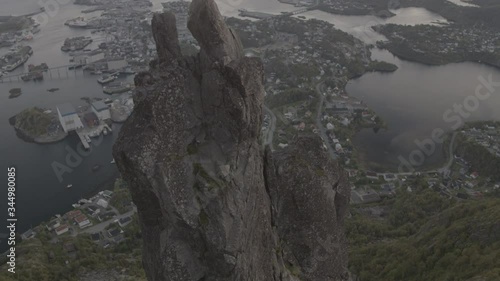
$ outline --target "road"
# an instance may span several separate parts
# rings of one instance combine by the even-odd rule
[[[97,233],[103,231],[106,227],[115,222],[115,220],[119,220],[119,219],[131,216],[136,212],[136,208],[134,206],[133,210],[117,216],[111,219],[101,223],[92,226],[84,229],[78,232],[73,232],[72,236],[77,236],[78,234],[89,233],[87,234]]]
[[[268,145],[270,146],[272,152],[273,150],[274,152],[273,141],[274,133],[276,129],[276,117],[274,113],[266,106],[264,104],[264,109],[271,119],[270,125],[267,132],[267,136],[265,138],[264,143],[264,147]]]
[[[337,156],[329,141],[328,142],[328,137],[326,133],[326,129],[323,126],[321,122],[322,111],[322,107],[324,103],[324,98],[325,98],[321,92],[321,88],[323,84],[323,82],[319,82],[316,86],[315,88],[320,100],[318,106],[317,110],[316,125],[323,142],[327,148],[329,154],[332,159],[337,159]]]

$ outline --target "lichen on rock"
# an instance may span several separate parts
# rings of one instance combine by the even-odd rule
[[[119,169],[131,190],[133,199],[138,208],[144,242],[143,263],[149,280],[201,281],[218,280],[291,280],[346,280],[346,245],[343,233],[343,220],[348,202],[347,185],[342,171],[325,153],[317,136],[304,136],[297,139],[297,144],[280,153],[263,152],[259,145],[264,89],[263,78],[264,70],[261,60],[243,56],[243,48],[235,33],[226,25],[213,0],[193,0],[190,9],[189,28],[201,47],[200,54],[190,57],[181,55],[175,23],[175,17],[172,13],[155,14],[151,23],[158,52],[158,60],[152,63],[150,71],[136,75],[135,110],[123,127],[114,148],[113,154]]]

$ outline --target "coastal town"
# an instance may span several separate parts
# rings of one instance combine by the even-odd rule
[[[25,232],[21,234],[22,240],[28,240],[37,237],[37,235],[47,235],[49,239],[54,243],[58,243],[66,237],[81,235],[88,235],[93,242],[105,249],[111,246],[119,244],[125,240],[125,234],[126,226],[136,219],[134,215],[137,210],[131,200],[131,196],[126,188],[122,186],[123,182],[119,178],[115,184],[115,192],[107,190],[100,191],[98,194],[88,199],[83,198],[74,204],[73,209],[62,215],[56,215],[47,222]],[[68,247],[65,243],[64,248]],[[74,252],[74,247],[71,248]]]
[[[437,26],[431,25],[406,26],[391,24],[373,27],[376,31],[386,36],[390,40],[377,42],[378,46],[386,49],[403,58],[414,61],[430,64],[444,64],[453,62],[470,61],[484,63],[499,67],[500,54],[500,35],[497,30],[479,24],[474,26],[448,25]]]
[[[397,67],[386,62],[374,61],[370,58],[370,48],[361,41],[323,21],[307,20],[299,15],[267,16],[257,21],[234,18],[227,18],[228,24],[236,30],[241,38],[248,56],[262,57],[266,71],[266,108],[263,127],[264,143],[275,149],[282,149],[288,146],[297,133],[310,132],[320,135],[331,157],[340,161],[348,170],[353,183],[372,180],[377,183],[372,187],[353,185],[353,203],[367,202],[362,194],[380,198],[380,194],[395,194],[396,187],[408,190],[412,187],[405,185],[406,175],[400,178],[394,174],[365,171],[357,158],[352,140],[356,132],[363,128],[384,129],[385,123],[361,101],[349,96],[344,88],[349,80],[370,71],[389,72],[396,71]],[[130,1],[115,0],[110,2],[88,1],[79,3],[91,6],[83,14],[101,10],[105,11],[99,16],[88,20],[83,16],[64,22],[70,28],[91,29],[93,34],[102,34],[113,39],[102,43],[95,49],[86,49],[92,42],[92,37],[73,37],[65,40],[61,50],[70,53],[69,69],[81,68],[95,75],[101,75],[97,80],[103,87],[103,92],[108,94],[127,93],[124,97],[112,100],[110,98],[89,100],[87,105],[76,108],[69,104],[59,105],[54,109],[44,109],[37,113],[47,115],[46,130],[34,130],[43,133],[33,137],[34,133],[27,133],[35,142],[48,143],[65,138],[69,131],[76,131],[84,147],[88,148],[92,138],[113,130],[110,126],[111,122],[124,122],[134,109],[131,94],[132,86],[125,82],[114,82],[121,75],[130,75],[144,70],[155,55],[155,47],[149,25],[152,14],[149,1]],[[448,38],[468,37],[475,43],[467,48],[493,53],[498,46],[496,37],[479,35],[475,32],[450,26],[439,27],[428,25],[416,27],[407,27],[396,25],[386,25],[374,28],[388,37],[389,42],[379,42],[379,47],[388,47],[403,38],[404,30],[413,28],[418,36],[426,36],[443,28],[449,29]],[[189,2],[185,1],[163,2],[164,11],[171,11],[176,15],[180,41],[184,52],[194,54],[199,47],[186,27]],[[28,57],[32,52],[29,46],[18,48],[17,52],[4,57],[4,70],[9,71]],[[364,10],[368,8],[364,2],[345,4],[331,1],[322,3],[321,7],[336,10]],[[467,42],[455,43],[436,41],[438,52],[453,53],[455,49],[463,49]],[[291,3],[297,6],[314,7],[313,2]],[[20,42],[27,39],[23,30],[15,39]],[[19,130],[23,130],[15,119],[12,124]],[[434,174],[428,179],[435,182],[438,175]],[[73,125],[68,128],[65,124],[65,118]],[[465,36],[471,32],[475,34],[473,38]]]

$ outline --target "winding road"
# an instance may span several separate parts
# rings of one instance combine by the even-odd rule
[[[329,141],[328,142],[328,137],[326,133],[326,129],[323,126],[321,122],[322,111],[322,107],[324,103],[324,97],[321,92],[321,88],[324,82],[319,82],[316,86],[315,88],[320,100],[318,106],[317,110],[316,125],[324,144],[326,147],[331,158],[335,160],[337,156]]]

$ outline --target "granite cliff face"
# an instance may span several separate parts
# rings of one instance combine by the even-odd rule
[[[191,5],[188,27],[201,46],[200,54],[195,57],[183,57],[180,51],[174,15],[169,13],[155,15],[151,24],[158,51],[158,60],[152,63],[150,71],[136,76],[135,110],[123,127],[113,153],[119,169],[131,188],[133,199],[138,208],[144,243],[143,263],[149,280],[198,281],[233,280],[263,281],[268,280],[307,280],[328,281],[347,279],[347,261],[346,246],[343,230],[343,218],[348,204],[349,190],[341,169],[327,157],[317,136],[302,136],[288,149],[275,153],[261,150],[259,142],[264,91],[262,62],[258,59],[244,57],[242,45],[233,31],[226,26],[213,0],[194,0]]]

